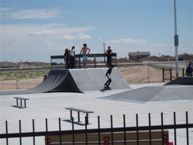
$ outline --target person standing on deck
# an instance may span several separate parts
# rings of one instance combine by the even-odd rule
[[[70,58],[70,67],[71,69],[74,68],[75,64],[75,49],[74,51],[75,47],[76,46],[72,46],[71,50],[69,50]]]
[[[64,56],[65,68],[68,69],[69,69],[70,63],[70,56],[68,48],[66,48],[64,52]]]
[[[90,49],[88,48],[86,43],[84,43],[82,48],[80,54],[82,54],[83,60],[83,67],[86,68],[87,62],[87,56],[90,52]]]

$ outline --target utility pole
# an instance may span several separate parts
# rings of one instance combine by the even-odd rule
[[[174,35],[174,40],[175,52],[175,56],[176,60],[175,58],[176,62],[176,78],[178,78],[179,74],[179,68],[178,57],[178,53],[179,39],[177,32],[177,21],[176,6],[176,0],[174,0],[174,30],[175,34]]]

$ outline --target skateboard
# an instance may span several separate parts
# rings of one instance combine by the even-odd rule
[[[112,90],[110,89],[112,88],[108,87],[105,86],[104,88],[99,91],[105,92],[103,91]]]

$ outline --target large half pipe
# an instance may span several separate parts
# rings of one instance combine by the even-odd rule
[[[17,94],[25,94],[36,93],[57,92],[79,92],[92,91],[101,90],[103,87],[107,79],[105,75],[107,68],[97,68],[77,69],[66,69],[58,68],[56,69],[52,69],[44,80],[39,85],[34,88],[26,90],[3,91],[0,91],[0,95]],[[111,86],[110,84],[111,89],[128,89],[129,87],[128,83],[123,79],[118,69],[114,68],[111,75],[112,81]]]

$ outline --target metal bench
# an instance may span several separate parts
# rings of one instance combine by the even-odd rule
[[[68,121],[73,122],[81,125],[85,125],[86,123],[86,125],[89,124],[89,114],[91,113],[95,113],[93,111],[85,110],[77,108],[72,107],[68,107],[64,109],[71,111],[70,112],[70,120]],[[83,121],[81,121],[80,117],[80,113],[84,113],[85,115],[85,122]],[[78,118],[76,123],[73,116],[73,112],[77,112],[77,116]],[[82,123],[83,122],[85,123]]]
[[[26,101],[29,100],[28,98],[16,97],[13,98],[16,99],[16,106],[14,107],[21,108],[26,108],[27,106]]]

